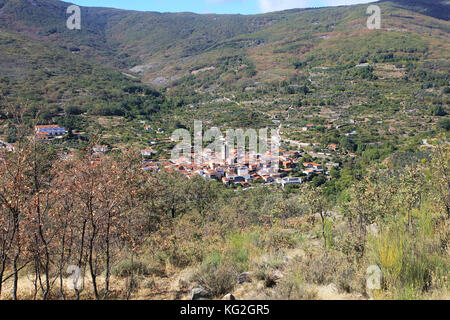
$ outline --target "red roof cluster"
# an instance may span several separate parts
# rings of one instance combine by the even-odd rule
[[[37,125],[35,128],[37,129],[48,128],[59,128],[59,125]]]

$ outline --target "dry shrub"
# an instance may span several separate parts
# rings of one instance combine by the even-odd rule
[[[336,284],[339,291],[346,293],[353,293],[357,292],[358,293],[365,294],[366,288],[366,281],[365,274],[361,273],[361,271],[353,265],[345,261],[341,261],[338,268],[337,272],[335,275],[334,283]]]
[[[256,270],[255,275],[256,279],[264,281],[266,287],[272,287],[276,285],[276,278],[274,275],[275,272],[284,268],[285,264],[285,255],[279,251],[262,257],[260,261],[256,263]]]
[[[233,263],[229,262],[221,261],[218,263],[206,263],[202,265],[199,269],[193,276],[192,280],[205,289],[214,297],[219,297],[229,293],[233,290],[237,283],[238,273]]]
[[[331,283],[334,279],[337,271],[338,261],[333,255],[329,254],[322,254],[315,256],[310,255],[307,259],[302,260],[301,267],[303,271],[303,275],[306,282],[311,283],[319,284],[319,285]]]
[[[203,260],[203,252],[204,246],[199,242],[192,242],[182,239],[169,243],[162,247],[157,248],[154,252],[154,258],[162,264],[166,263],[176,268],[182,269],[195,264]]]
[[[305,283],[302,271],[304,271],[300,268],[298,268],[298,264],[294,261],[293,263],[288,266],[284,273],[284,277],[277,283],[275,288],[267,293],[270,299],[279,300],[313,300],[317,298],[317,291],[314,287],[310,285]]]
[[[323,253],[316,256],[311,255],[306,259],[300,262],[299,268],[302,268],[303,278],[306,282],[321,285],[326,285],[333,283],[336,285],[340,292],[350,293],[354,292],[365,293],[365,275],[360,272],[358,267],[343,257],[337,251],[330,251],[325,254]]]
[[[278,284],[273,293],[271,298],[275,300],[313,300],[317,299],[317,289],[307,285],[303,285],[294,278],[289,278],[284,280]]]
[[[132,264],[130,259],[126,259],[121,261],[116,265],[112,269],[112,275],[121,278],[129,277],[132,274],[138,276],[148,276],[152,275],[163,276],[165,275],[165,270],[163,266],[158,264],[152,263],[148,263],[142,260],[135,260]]]

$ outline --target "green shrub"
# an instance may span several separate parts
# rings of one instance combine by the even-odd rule
[[[438,128],[440,128],[446,131],[450,131],[450,119],[446,118],[442,119],[440,119],[437,124]]]
[[[78,106],[67,106],[64,110],[66,114],[71,115],[79,115],[85,112],[86,111],[82,108]]]
[[[393,223],[378,236],[370,239],[369,244],[370,251],[369,256],[372,262],[376,263],[381,268],[385,282],[385,286],[392,294],[395,298],[404,299],[416,299],[431,288],[434,279],[442,279],[448,273],[448,260],[444,259],[445,253],[439,243],[438,239],[434,239],[433,232],[431,228],[433,221],[425,214],[425,210],[421,210],[416,216],[416,222],[414,230],[410,230],[403,224]],[[446,285],[441,282],[440,285]]]
[[[246,236],[237,234],[232,236],[230,246],[230,251],[229,253],[231,257],[231,261],[235,264],[236,268],[241,272],[248,270],[249,252],[248,246],[251,240],[251,236]]]

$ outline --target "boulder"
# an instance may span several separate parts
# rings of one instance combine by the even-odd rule
[[[238,277],[238,282],[239,284],[248,283],[252,282],[252,274],[249,272],[243,272],[245,273],[241,273]]]
[[[280,280],[284,277],[282,272],[279,270],[275,270],[271,275],[271,276],[276,282]]]
[[[311,239],[311,240],[319,238],[318,237],[318,236],[314,234],[310,233],[310,234],[305,235],[305,239]]]
[[[205,300],[210,298],[211,297],[209,292],[205,289],[201,287],[197,287],[191,290],[191,300]]]
[[[273,271],[265,278],[264,283],[267,288],[271,288],[277,285],[277,281],[278,282],[283,278],[283,274],[278,270],[274,270],[276,271]]]
[[[224,300],[228,300],[233,301],[231,300],[236,300],[236,299],[232,294],[228,294],[226,295],[221,299]]]

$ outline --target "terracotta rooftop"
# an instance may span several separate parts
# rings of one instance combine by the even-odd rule
[[[59,128],[59,125],[37,125],[35,128],[37,129],[46,128]]]

